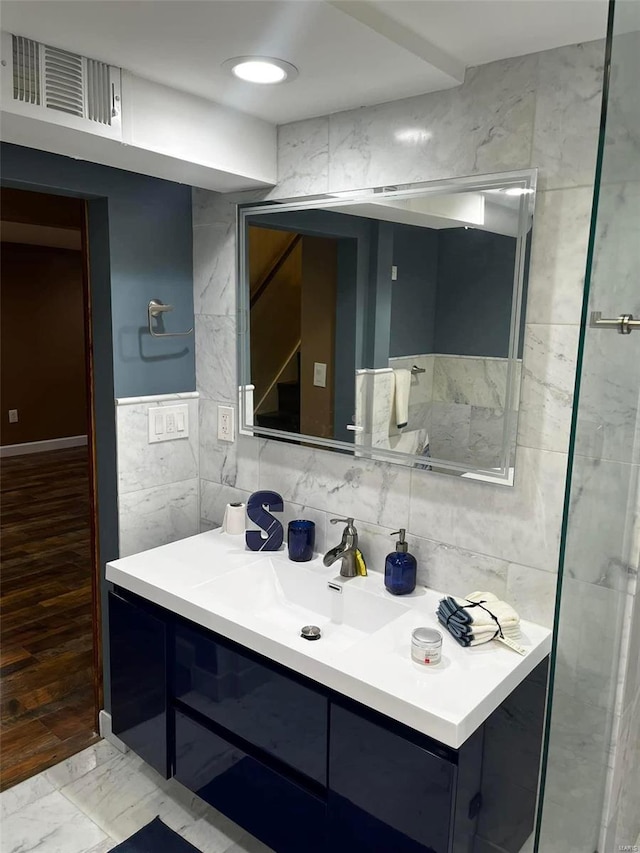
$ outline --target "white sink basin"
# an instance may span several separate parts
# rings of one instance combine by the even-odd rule
[[[300,640],[307,645],[317,645],[345,648],[374,633],[392,621],[408,612],[408,608],[400,603],[358,588],[355,580],[336,579],[335,569],[327,569],[322,565],[309,568],[287,561],[278,561],[268,558],[255,564],[234,570],[198,588],[198,602],[206,606],[214,606],[219,611],[227,611],[242,622],[272,635],[287,635],[290,639],[299,638],[302,626],[315,625],[322,629],[322,638],[316,641]],[[328,588],[329,581],[340,591]]]

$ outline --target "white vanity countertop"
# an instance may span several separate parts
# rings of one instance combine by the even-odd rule
[[[244,538],[215,530],[106,564],[107,580],[413,728],[453,748],[458,748],[551,650],[551,631],[535,624],[521,621],[522,636],[519,642],[528,652],[524,657],[495,641],[473,648],[463,648],[439,625],[435,612],[442,593],[423,588],[408,596],[391,596],[385,589],[381,572],[340,582],[344,595],[328,591],[326,585],[338,575],[339,562],[327,570],[319,557],[308,563],[291,563],[285,551],[264,553],[245,550]],[[424,666],[410,660],[410,632],[419,625],[437,628],[443,635],[442,662],[436,666]],[[322,639],[311,642],[300,637],[299,629],[308,622],[311,608],[314,623],[322,627]],[[356,628],[332,621],[328,610],[336,605],[350,608]],[[306,609],[299,604],[306,595]]]

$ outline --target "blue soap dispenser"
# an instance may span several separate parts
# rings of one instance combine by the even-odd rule
[[[388,591],[396,596],[413,592],[416,586],[417,564],[415,557],[408,552],[408,545],[405,540],[406,529],[401,529],[390,535],[399,535],[399,539],[396,543],[396,550],[388,555],[385,562],[385,586]]]

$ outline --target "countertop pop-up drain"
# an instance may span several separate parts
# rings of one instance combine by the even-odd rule
[[[301,630],[301,635],[304,639],[311,640],[317,640],[321,638],[321,630],[319,627],[312,625],[306,625]]]

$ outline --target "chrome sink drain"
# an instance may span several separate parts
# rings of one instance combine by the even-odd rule
[[[321,630],[319,627],[312,625],[306,625],[301,630],[301,637],[307,640],[317,640],[321,638]]]

